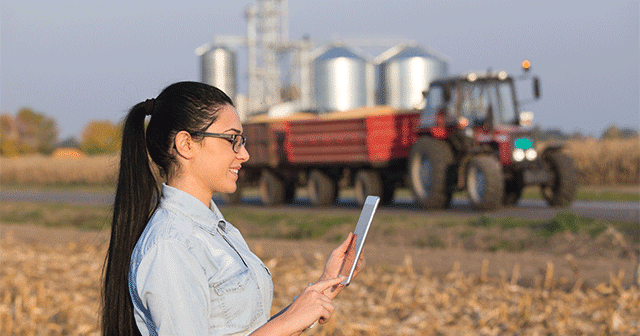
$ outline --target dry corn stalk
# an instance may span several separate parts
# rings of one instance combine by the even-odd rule
[[[398,268],[366,267],[334,302],[337,308],[329,324],[316,326],[305,334],[312,335],[407,335],[520,334],[524,335],[545,334],[566,334],[597,335],[607,333],[628,335],[640,333],[640,293],[636,287],[626,288],[620,283],[624,273],[612,274],[610,282],[596,287],[564,291],[552,285],[553,265],[548,266],[544,280],[539,276],[538,285],[531,288],[517,286],[517,290],[504,290],[505,286],[517,283],[519,268],[514,268],[510,281],[497,279],[486,276],[484,282],[478,282],[478,276],[461,272],[459,262],[454,264],[450,273],[445,276],[432,275],[413,268],[409,257]],[[106,246],[75,245],[53,246],[19,244],[4,236],[0,241],[0,335],[98,335],[100,275]],[[320,256],[308,262],[301,258],[281,259],[263,255],[263,259],[274,275],[274,313],[286,306],[308,283],[316,280],[319,275],[317,264],[325,258]]]

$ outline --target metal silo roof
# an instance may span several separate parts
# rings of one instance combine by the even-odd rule
[[[342,57],[354,59],[365,60],[364,57],[360,56],[356,54],[351,50],[346,47],[336,46],[331,48],[324,52],[316,58],[317,61],[321,61],[333,59]]]
[[[399,44],[387,50],[375,58],[375,62],[379,64],[392,60],[416,57],[420,57],[436,59],[446,63],[450,62],[447,57],[431,50],[427,50],[422,47],[418,45],[410,44]]]

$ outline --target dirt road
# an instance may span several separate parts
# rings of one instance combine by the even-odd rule
[[[113,194],[96,192],[29,190],[0,190],[0,201],[53,202],[71,204],[85,204],[110,205],[113,201]],[[640,222],[640,205],[636,202],[623,202],[575,201],[569,209],[577,215],[588,218],[622,221]],[[556,213],[565,209],[547,207],[542,200],[521,200],[518,206],[496,210],[489,213],[497,216],[519,218],[534,218],[545,219],[553,217]],[[394,206],[385,206],[380,208],[379,213],[386,212],[396,213],[409,211],[424,212],[408,198],[396,197]],[[474,213],[466,199],[454,199],[451,209],[443,211],[428,211],[429,214],[437,215],[456,216],[463,215],[467,213]],[[338,206],[324,209],[315,209],[319,211],[359,211],[359,207],[351,196],[338,200]],[[299,198],[292,204],[278,207],[290,211],[307,211],[311,206],[307,198]],[[261,207],[261,200],[256,197],[244,197],[243,207]],[[221,204],[222,200],[216,199],[217,204]],[[626,188],[621,190],[630,191]]]

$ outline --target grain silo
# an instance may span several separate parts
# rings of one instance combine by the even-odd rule
[[[374,60],[379,64],[379,93],[378,102],[383,105],[388,105],[400,109],[411,109],[420,106],[423,101],[423,96],[422,92],[428,89],[430,82],[439,77],[446,75],[448,71],[448,62],[445,57],[429,52],[414,44],[400,44],[386,51]]]
[[[359,55],[348,47],[341,45],[335,45],[328,48],[314,60],[314,81],[315,107],[320,112],[343,111],[365,106],[373,105],[374,87],[373,79],[374,71],[373,64],[364,57]]]
[[[234,52],[227,47],[223,46],[214,46],[201,54],[201,60],[202,82],[208,84],[212,85],[220,89],[233,99],[235,99],[236,93],[236,56]]]

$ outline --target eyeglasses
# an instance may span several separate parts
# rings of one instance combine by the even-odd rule
[[[222,138],[228,140],[232,144],[232,148],[235,153],[239,153],[243,145],[244,147],[246,143],[246,139],[243,135],[235,134],[209,133],[208,132],[194,132],[190,135],[195,136],[211,137],[218,138]]]

